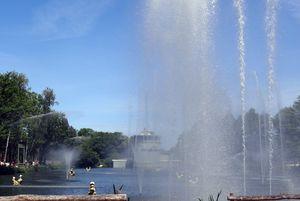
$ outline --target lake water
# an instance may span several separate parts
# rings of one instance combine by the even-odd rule
[[[76,175],[67,181],[65,177],[65,171],[61,170],[42,170],[35,172],[28,173],[23,175],[24,180],[22,185],[17,187],[12,186],[11,183],[12,175],[8,176],[0,176],[0,196],[11,195],[25,194],[54,195],[87,195],[89,184],[93,180],[96,184],[97,194],[113,194],[113,184],[119,186],[124,185],[123,190],[128,196],[138,198],[140,190],[138,183],[138,178],[136,172],[130,169],[128,169],[94,168],[89,173],[84,169],[75,169]],[[143,175],[143,197],[156,198],[161,195],[169,195],[169,191],[167,183],[168,181],[168,175],[154,171]],[[16,179],[20,174],[16,175]]]
[[[181,195],[184,188],[184,182],[172,176],[167,172],[151,171],[143,174],[143,179],[139,179],[135,170],[129,169],[94,168],[89,173],[84,169],[75,169],[77,175],[68,180],[65,177],[66,175],[64,170],[48,170],[42,169],[38,172],[31,172],[23,175],[24,181],[22,185],[17,187],[12,186],[11,183],[12,175],[8,176],[0,176],[0,196],[24,194],[55,195],[87,195],[89,184],[93,180],[96,184],[97,194],[109,194],[113,193],[113,183],[117,186],[124,185],[123,192],[129,196],[132,201],[139,200],[139,201],[160,200],[177,200],[181,201],[186,199],[180,196],[188,196],[186,195]],[[278,182],[274,181],[274,185],[275,193],[297,193],[298,189],[296,188],[300,182],[292,187],[293,191],[291,191],[290,185],[286,185],[286,178],[278,178]],[[268,184],[261,185],[257,185],[259,178],[254,178],[246,182],[249,188],[250,194],[267,194]],[[221,196],[225,199],[229,192],[223,190],[223,195]],[[200,191],[199,187],[195,186],[196,195]],[[140,194],[141,189],[138,181],[142,182],[142,193]],[[216,192],[211,192],[215,194],[221,189],[216,189]],[[195,200],[194,196],[187,200]],[[298,177],[294,177],[295,180],[299,181]],[[233,191],[236,195],[240,192]],[[19,174],[14,176],[18,178]]]

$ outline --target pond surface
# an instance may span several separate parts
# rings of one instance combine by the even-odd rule
[[[17,187],[12,186],[11,183],[12,175],[6,176],[0,176],[0,196],[24,194],[55,195],[86,195],[88,191],[89,183],[95,181],[97,194],[109,194],[113,193],[113,183],[118,187],[124,184],[123,192],[130,197],[132,201],[139,200],[139,201],[152,200],[158,201],[159,200],[184,200],[186,199],[180,196],[190,196],[182,194],[184,187],[185,189],[184,182],[170,176],[168,172],[151,171],[146,173],[144,171],[142,178],[138,176],[136,171],[131,169],[94,168],[89,173],[84,169],[75,169],[76,176],[68,180],[66,178],[65,170],[52,170],[42,169],[37,172],[31,172],[23,175],[24,181],[22,185]],[[286,184],[287,178],[279,178],[274,181],[274,193],[299,193],[296,187],[300,185],[298,182],[291,188]],[[254,178],[247,181],[249,192],[249,194],[268,194],[268,181],[263,185],[257,185],[259,178]],[[224,200],[229,192],[235,192],[236,195],[240,193],[236,191],[227,191],[222,188]],[[198,194],[200,189],[196,185],[194,191]],[[194,196],[187,200],[194,200]],[[18,178],[20,174],[16,174],[16,178]],[[188,186],[193,188],[193,185]],[[293,177],[298,181],[300,180]],[[215,194],[219,189],[216,190]]]
[[[24,194],[55,195],[86,195],[88,191],[89,182],[94,181],[96,185],[97,194],[109,194],[113,193],[113,183],[118,187],[124,184],[123,192],[132,197],[138,197],[140,190],[138,183],[138,178],[136,172],[130,169],[128,169],[94,168],[89,173],[84,169],[75,169],[76,175],[67,181],[66,175],[64,170],[41,170],[37,172],[31,172],[23,175],[24,180],[22,185],[15,187],[11,185],[12,175],[6,176],[0,176],[0,196]],[[157,197],[162,194],[167,194],[168,189],[167,187],[168,177],[161,173],[155,172],[148,172],[143,178],[143,196]],[[16,178],[18,178],[20,174],[16,174]]]

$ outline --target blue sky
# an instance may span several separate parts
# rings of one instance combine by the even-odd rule
[[[143,66],[143,0],[46,0],[42,1],[34,0],[21,1],[13,0],[1,1],[0,12],[0,72],[15,70],[26,74],[30,81],[30,86],[33,91],[40,92],[46,87],[54,88],[59,104],[55,109],[66,113],[72,125],[77,128],[90,127],[98,130],[119,131],[127,132],[128,127],[129,105],[135,105],[137,100],[138,78],[140,70]],[[282,105],[290,105],[300,93],[300,70],[299,66],[300,44],[300,0],[281,0],[278,18],[276,72],[281,91]],[[228,95],[234,97],[239,97],[238,73],[237,30],[236,14],[231,0],[219,0],[215,32],[216,62],[224,79],[225,84],[229,86]],[[266,45],[264,27],[265,0],[247,0],[246,5],[246,56],[249,108],[253,103],[254,85],[253,70],[257,71],[263,89],[266,81]],[[233,105],[238,105],[238,99],[234,98]],[[235,107],[236,113],[239,107]]]
[[[296,0],[279,0],[279,4],[276,43],[276,51],[275,66],[277,83],[280,90],[280,98],[283,106],[290,106],[300,94],[300,80],[299,78],[300,72],[298,56],[300,52],[300,41],[298,37],[300,34],[300,1]],[[256,93],[255,80],[252,72],[256,71],[261,85],[261,89],[266,97],[267,91],[267,53],[265,27],[265,22],[266,0],[252,0],[250,1],[245,1],[245,9],[246,23],[245,28],[246,74],[247,88],[246,95],[247,107],[255,107],[257,103],[255,99]],[[238,69],[237,32],[237,22],[235,10],[230,0],[219,1],[218,16],[216,30],[216,34],[217,64],[223,71],[224,80],[229,88],[228,94],[233,97],[239,96],[239,82]],[[236,98],[232,98],[234,105],[238,105],[240,101]],[[233,107],[235,113],[239,111],[240,107]]]

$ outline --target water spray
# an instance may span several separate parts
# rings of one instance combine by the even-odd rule
[[[234,4],[237,10],[238,18],[238,24],[239,28],[238,39],[239,60],[240,80],[240,87],[241,105],[241,109],[242,129],[242,139],[243,159],[243,189],[245,195],[246,193],[246,141],[245,120],[246,106],[245,99],[246,87],[245,58],[245,52],[244,31],[245,24],[244,7],[244,1],[242,0],[234,0]]]
[[[259,139],[260,155],[260,162],[261,174],[261,178],[262,184],[264,183],[265,171],[264,172],[263,159],[263,155],[262,138],[261,119],[261,117],[259,113],[258,114],[258,119],[259,135]],[[256,83],[257,96],[258,108],[260,104],[262,98],[261,93],[259,81],[256,71],[254,71],[254,75]]]
[[[276,37],[277,12],[278,4],[278,0],[267,0],[266,5],[266,15],[265,19],[266,27],[267,42],[268,54],[267,60],[268,66],[268,110],[269,116],[268,120],[269,126],[268,132],[269,152],[269,193],[272,194],[272,187],[273,165],[273,155],[274,149],[273,144],[274,132],[273,117],[272,113],[274,101],[275,74],[274,60],[275,60]]]

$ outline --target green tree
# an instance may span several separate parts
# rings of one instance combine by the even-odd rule
[[[78,132],[78,136],[86,136],[86,137],[94,135],[94,134],[97,132],[92,129],[88,128],[81,128]]]
[[[0,73],[0,160],[3,159],[7,141],[9,135],[10,136],[8,152],[8,160],[12,161],[16,161],[17,143],[27,144],[29,157],[33,159],[39,157],[41,161],[45,161],[45,155],[50,148],[57,147],[61,144],[65,143],[66,139],[76,136],[76,130],[70,126],[64,114],[60,113],[55,113],[52,107],[57,103],[55,94],[53,90],[49,88],[47,88],[40,94],[31,91],[31,90],[28,86],[28,78],[23,74],[15,72]],[[54,112],[48,115],[43,114]]]
[[[284,108],[277,114],[275,119],[274,124],[277,130],[279,130],[281,125],[281,130],[283,138],[283,142],[285,154],[285,158],[290,161],[294,161],[298,162],[298,161],[300,157],[300,96],[299,96],[292,106]],[[281,124],[279,124],[279,120],[281,120]]]
[[[47,88],[43,90],[42,95],[42,101],[41,99],[42,103],[43,113],[48,113],[52,111],[52,108],[55,104],[59,104],[58,103],[56,100],[56,96],[53,90],[54,89],[51,89],[47,87]]]
[[[54,114],[40,118],[39,120],[32,121],[32,124],[29,125],[29,137],[30,153],[33,158],[38,155],[38,157],[41,162],[45,162],[47,153],[50,149],[59,147],[62,143],[63,145],[67,139],[71,138],[76,136],[76,130],[70,126],[67,119],[66,119],[64,114],[60,113],[54,113]]]
[[[122,133],[114,132],[116,133],[100,132],[96,132],[82,144],[82,153],[80,157],[79,162],[80,166],[89,166],[83,162],[87,160],[87,159],[82,157],[86,157],[90,155],[90,157],[94,157],[94,153],[96,153],[101,162],[105,165],[109,167],[112,165],[112,159],[115,158],[119,158],[123,157],[127,155],[128,147],[128,140],[129,140],[127,136],[122,135]]]
[[[41,110],[41,107],[38,94],[32,92],[28,86],[28,80],[25,75],[15,72],[9,72],[0,74],[0,152],[3,153],[4,151],[7,137],[11,132],[11,136],[10,140],[11,144],[16,143],[20,138],[20,132],[16,128],[22,119],[38,114]],[[16,146],[10,147],[11,152],[15,152]]]
[[[77,166],[82,168],[89,167],[95,167],[99,162],[99,155],[94,151],[86,147],[81,153],[79,157],[79,159],[77,163]]]

